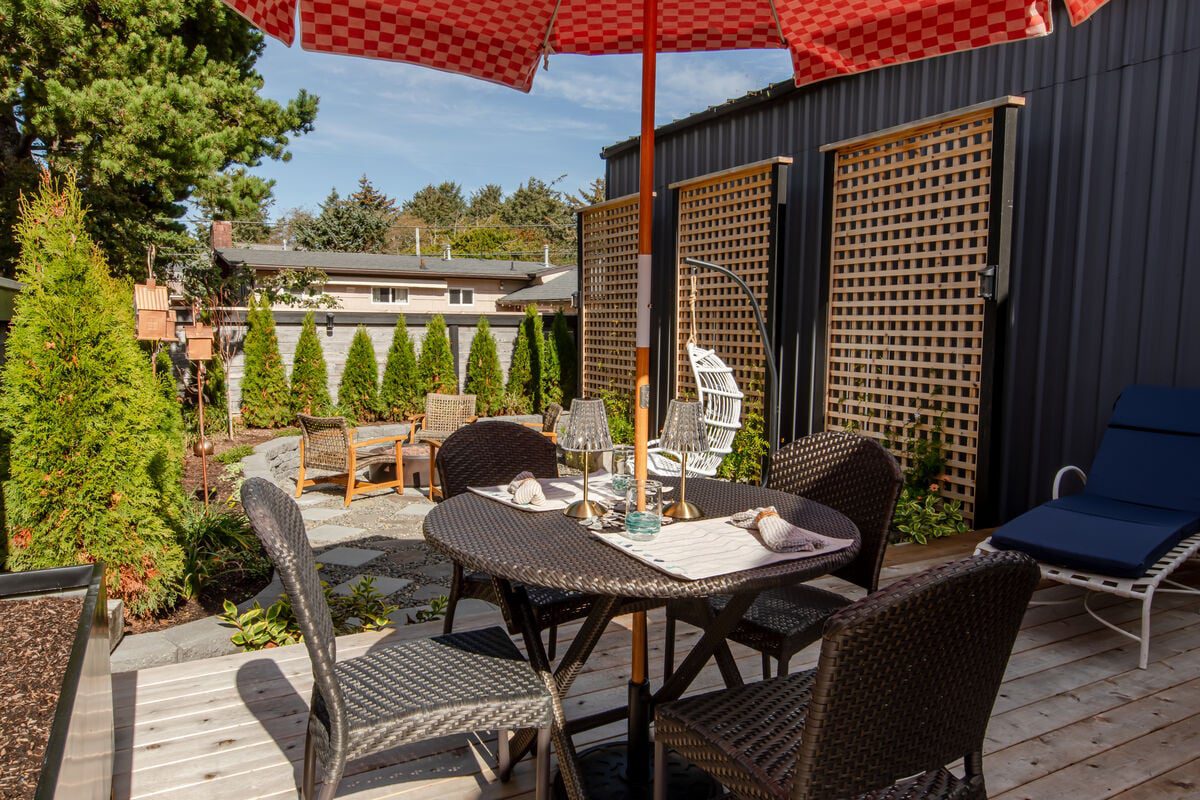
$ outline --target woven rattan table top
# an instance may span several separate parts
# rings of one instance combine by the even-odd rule
[[[505,506],[470,492],[446,500],[427,514],[423,533],[431,546],[468,568],[522,583],[603,595],[640,598],[701,597],[763,589],[825,575],[847,564],[858,552],[858,530],[850,520],[827,506],[779,491],[695,477],[688,482],[688,498],[713,518],[759,506],[774,505],[788,521],[829,537],[855,539],[855,545],[839,551],[696,581],[677,580],[594,538],[576,522],[559,513],[532,513]],[[665,484],[678,484],[676,479],[664,479]]]

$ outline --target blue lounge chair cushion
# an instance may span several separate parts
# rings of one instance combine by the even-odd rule
[[[1118,399],[1109,422],[1110,426],[1134,428],[1164,432],[1200,434],[1200,389],[1139,385],[1131,385],[1124,389]]]
[[[1159,508],[1084,494],[1051,501],[1016,518],[996,530],[991,539],[993,545],[1001,549],[1012,549],[1024,552],[1044,563],[1122,578],[1138,578],[1182,539],[1200,530],[1200,513]]]
[[[1200,513],[1200,435],[1165,433],[1111,427],[1106,431],[1088,476],[1086,493],[1137,504]]]

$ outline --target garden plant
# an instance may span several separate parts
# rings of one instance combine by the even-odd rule
[[[338,403],[341,412],[356,424],[374,420],[378,417],[379,409],[378,368],[373,344],[365,327],[360,325],[355,333],[350,346],[338,391]]]
[[[419,384],[422,390],[420,399],[423,405],[425,394],[432,392],[445,393],[456,393],[458,386],[454,362],[444,318],[439,314],[433,316],[428,323],[422,343],[418,365],[418,374]]]
[[[327,368],[319,338],[316,331],[314,313],[310,311],[305,314],[293,359],[293,364],[290,378],[292,407],[295,412],[319,416],[328,414],[333,405],[329,396]]]
[[[489,323],[485,317],[481,317],[472,340],[468,358],[467,375],[464,391],[477,397],[477,412],[485,417],[501,413],[504,403],[504,378],[495,340],[491,332]]]
[[[402,421],[409,415],[417,413],[424,399],[418,392],[417,362],[413,342],[408,332],[405,317],[401,313],[397,319],[387,356],[380,394],[380,399],[384,414],[390,421]]]
[[[242,385],[242,418],[247,426],[259,428],[274,428],[290,423],[294,415],[285,371],[275,331],[275,323],[269,298],[264,296],[258,300],[251,300],[248,316],[248,329],[244,343],[245,363]]]

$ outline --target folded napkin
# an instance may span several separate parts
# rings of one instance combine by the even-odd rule
[[[515,502],[521,505],[541,505],[547,501],[541,485],[530,471],[523,471],[516,476],[508,486],[508,490]]]
[[[730,518],[732,524],[745,529],[758,531],[765,546],[776,552],[816,551],[825,548],[825,541],[814,533],[794,525],[781,517],[773,505],[762,508],[756,508],[734,514]]]

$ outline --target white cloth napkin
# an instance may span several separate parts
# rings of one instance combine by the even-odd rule
[[[523,505],[543,505],[546,501],[545,493],[541,485],[530,471],[522,471],[508,484],[508,490],[516,503]]]
[[[825,541],[811,532],[789,522],[780,516],[773,505],[762,508],[756,508],[734,514],[730,518],[732,524],[745,529],[757,531],[766,547],[775,552],[803,552],[819,550],[825,547]]]

